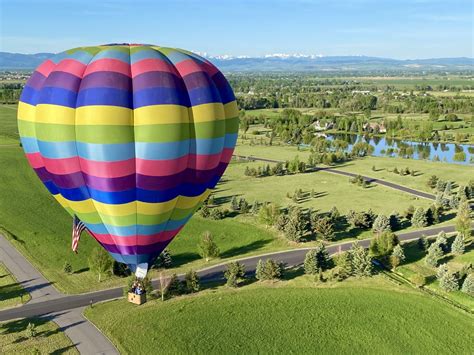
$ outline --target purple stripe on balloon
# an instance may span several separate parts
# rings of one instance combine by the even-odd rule
[[[80,90],[103,87],[132,91],[132,85],[131,78],[123,74],[115,72],[109,71],[97,71],[99,72],[94,72],[85,76],[82,81],[80,86]]]
[[[173,238],[169,238],[171,239],[163,241],[158,241],[157,243],[146,245],[137,245],[133,246],[119,245],[115,244],[115,245],[101,243],[106,250],[111,253],[125,255],[132,255],[149,254],[158,253],[165,249],[168,244],[170,243]],[[133,237],[125,237],[128,238],[134,238]]]
[[[203,88],[213,86],[214,84],[212,80],[206,72],[194,72],[183,77],[187,89],[190,90],[198,88]]]
[[[43,83],[46,78],[45,76],[40,73],[36,71],[35,71],[29,79],[26,84],[28,86],[36,90],[40,89],[43,85]]]
[[[80,78],[70,73],[65,72],[61,71],[53,71],[44,82],[43,87],[53,87],[60,88],[77,93],[81,80]]]
[[[175,88],[182,91],[186,91],[186,87],[184,85],[182,80],[172,73],[160,71],[152,71],[141,74],[137,76],[133,79],[133,87],[134,91],[137,91],[157,87]]]
[[[202,185],[207,183],[217,176],[221,176],[224,172],[228,164],[221,162],[214,169],[204,170],[187,169],[179,173],[173,175],[160,177],[137,174],[114,178],[106,178],[98,177],[79,172],[65,175],[55,174],[49,172],[43,167],[34,170],[43,182],[51,181],[60,188],[65,189],[82,188],[85,184],[92,189],[108,192],[114,192],[130,190],[136,187],[140,189],[152,191],[162,191],[172,189],[177,187],[181,184],[189,184]]]

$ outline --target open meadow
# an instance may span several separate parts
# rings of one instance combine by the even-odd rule
[[[86,317],[103,330],[123,354],[131,354],[139,347],[144,354],[159,351],[165,354],[188,353],[210,354],[235,353],[331,353],[343,354],[364,353],[407,353],[468,354],[474,346],[472,335],[474,328],[472,317],[408,287],[395,285],[379,275],[370,279],[355,279],[337,284],[322,285],[313,282],[309,276],[298,276],[292,280],[273,283],[257,283],[238,289],[231,289],[224,287],[211,288],[194,295],[180,297],[163,302],[157,299],[139,307],[122,300],[112,301],[89,308],[85,311]],[[149,329],[158,330],[150,335]]]

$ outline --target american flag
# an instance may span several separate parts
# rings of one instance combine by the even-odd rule
[[[75,215],[74,216],[73,220],[72,237],[72,249],[76,254],[77,252],[78,245],[82,231],[86,229],[86,227],[84,223]]]

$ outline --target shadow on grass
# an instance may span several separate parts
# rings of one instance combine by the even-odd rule
[[[78,345],[76,344],[71,344],[73,345],[66,346],[59,349],[57,349],[51,352],[52,355],[61,354],[68,352],[69,350],[76,349],[74,348]]]
[[[403,247],[405,255],[405,264],[413,263],[418,261],[425,257],[426,253],[426,251],[422,250],[418,244],[418,241],[414,241],[403,244]]]
[[[198,253],[186,252],[184,253],[177,254],[172,256],[173,260],[173,267],[179,267],[185,264],[192,262],[201,258],[201,257]]]
[[[89,271],[91,269],[88,267],[84,267],[84,268],[74,271],[73,274],[81,274],[81,273]]]
[[[294,267],[286,269],[283,275],[282,279],[287,281],[301,276],[304,275],[304,271],[303,267],[297,266],[299,267]]]
[[[456,213],[452,212],[453,213],[443,214],[440,218],[440,223],[451,220],[452,219],[456,217]]]
[[[1,330],[3,334],[13,334],[22,332],[26,330],[26,328],[30,322],[37,326],[43,325],[49,321],[49,319],[43,317],[41,318],[30,318],[17,320],[4,323],[0,324],[0,330]],[[15,342],[19,342],[19,340],[23,337],[19,337]]]
[[[246,245],[232,248],[226,251],[221,254],[221,258],[227,258],[235,256],[260,249],[272,241],[271,239],[265,239],[263,240],[257,240],[250,243]]]

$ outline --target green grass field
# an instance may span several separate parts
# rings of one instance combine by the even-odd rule
[[[115,344],[122,354],[162,352],[166,354],[187,353],[210,354],[245,353],[278,353],[347,354],[351,353],[404,354],[411,353],[468,354],[474,346],[472,335],[474,325],[472,317],[407,287],[395,286],[379,275],[371,279],[351,280],[341,283],[317,287],[306,275],[292,280],[272,284],[258,283],[235,290],[225,288],[211,289],[192,296],[184,296],[164,302],[152,301],[138,307],[123,300],[111,301],[87,309],[85,313]]]
[[[0,309],[16,306],[27,302],[30,298],[29,294],[18,284],[16,279],[12,276],[7,268],[0,261]]]
[[[366,157],[347,162],[335,167],[338,169],[363,175],[382,179],[402,185],[422,191],[433,192],[426,184],[431,175],[436,175],[440,178],[446,181],[453,181],[459,184],[466,184],[473,179],[474,173],[474,167],[440,162],[433,162],[399,158],[373,157]],[[309,150],[299,150],[295,147],[286,145],[274,146],[255,145],[253,146],[239,144],[236,149],[236,154],[242,155],[281,160],[291,160],[297,155],[304,161],[308,160]],[[407,167],[417,172],[415,176],[401,176],[392,172],[395,167],[399,169]],[[374,165],[376,171],[371,170]]]
[[[43,318],[35,318],[33,319],[25,319],[0,323],[0,353],[5,354],[79,354],[71,341],[59,328],[56,324]],[[34,338],[28,338],[26,328],[29,322],[35,323],[37,336]]]
[[[18,132],[16,116],[17,112],[17,105],[0,105],[0,115],[1,119],[0,132],[0,145],[10,144],[14,144],[19,142],[19,136]]]

